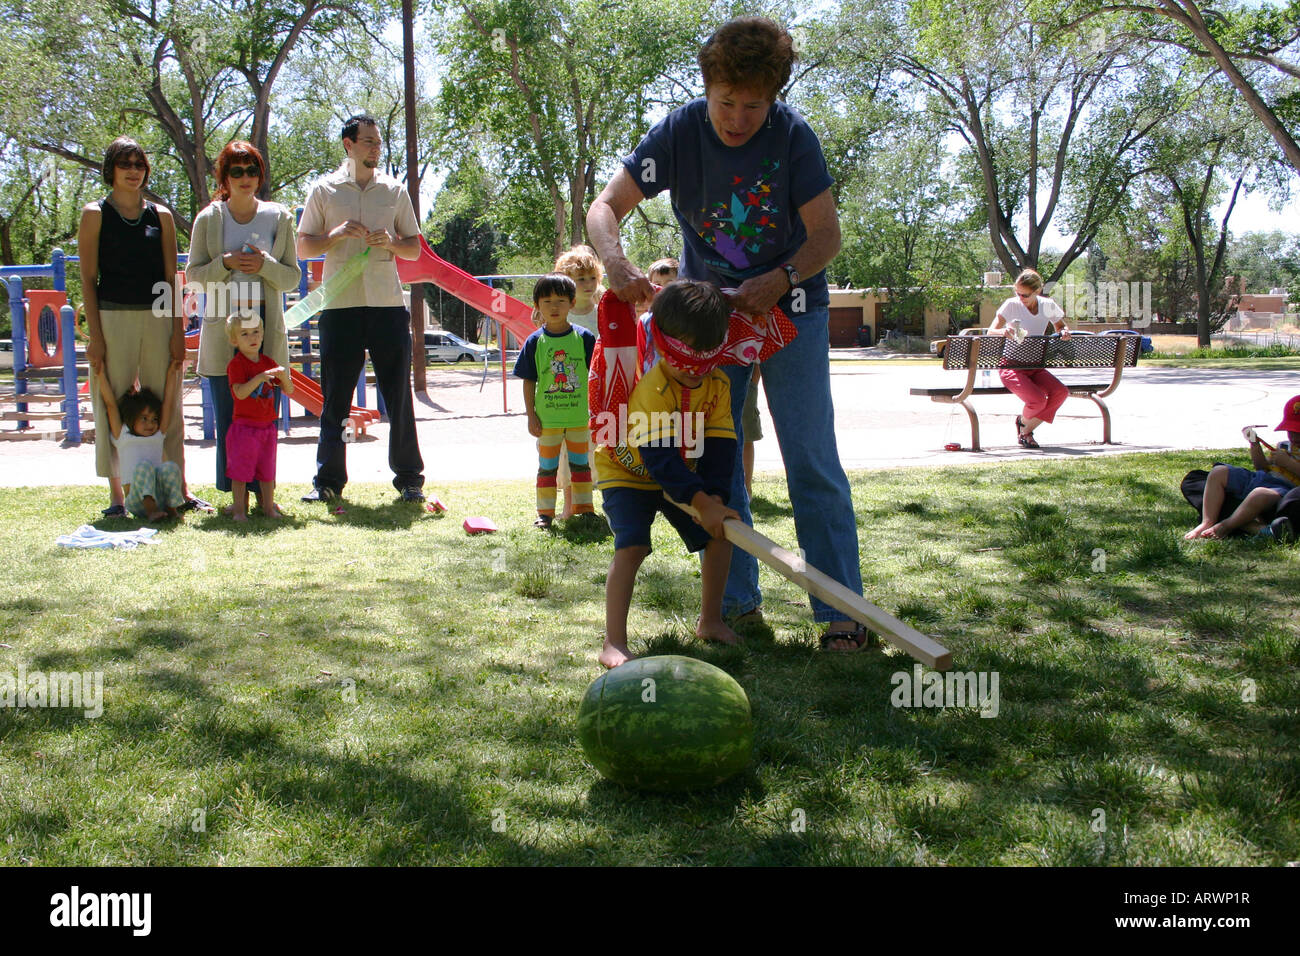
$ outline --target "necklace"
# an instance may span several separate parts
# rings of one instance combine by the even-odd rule
[[[116,202],[109,196],[108,201],[122,220],[124,224],[130,227],[138,226],[142,221],[145,211],[145,204],[142,199],[140,214],[133,220],[128,218],[124,215]]]

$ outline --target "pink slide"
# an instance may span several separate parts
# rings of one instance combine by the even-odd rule
[[[399,279],[404,283],[427,282],[435,285],[473,308],[498,321],[522,343],[535,329],[532,319],[532,307],[499,289],[495,289],[475,279],[469,274],[438,256],[421,236],[421,255],[415,260],[396,259]]]

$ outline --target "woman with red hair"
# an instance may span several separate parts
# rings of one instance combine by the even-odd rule
[[[247,141],[233,141],[218,156],[214,177],[217,183],[216,198],[195,217],[186,280],[201,284],[205,297],[197,371],[210,381],[216,420],[216,488],[230,492],[232,483],[226,472],[225,440],[233,417],[233,400],[227,377],[227,367],[235,352],[225,331],[225,317],[240,308],[250,308],[262,314],[264,330],[262,352],[276,364],[289,368],[288,344],[283,317],[283,293],[299,286],[300,273],[295,251],[295,231],[292,213],[282,205],[257,198],[264,181],[265,164],[259,151]]]

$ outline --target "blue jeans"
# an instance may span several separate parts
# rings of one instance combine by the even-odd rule
[[[779,446],[785,463],[788,490],[794,513],[797,539],[808,563],[858,594],[862,592],[856,519],[848,481],[839,459],[834,430],[834,413],[830,395],[829,366],[828,307],[819,307],[800,315],[791,315],[799,333],[792,343],[763,362],[762,386],[766,394]],[[722,610],[727,616],[745,613],[761,605],[757,560],[739,547],[733,550]],[[742,414],[751,366],[723,366],[731,384],[732,411],[737,433],[737,454],[729,503],[752,526],[741,458],[743,447]],[[847,617],[815,597],[811,599],[815,620],[823,623]]]
[[[226,474],[226,436],[233,419],[233,400],[227,375],[209,376],[210,388],[214,408],[215,428],[216,473],[215,486],[218,491],[230,493],[232,489],[231,481]]]

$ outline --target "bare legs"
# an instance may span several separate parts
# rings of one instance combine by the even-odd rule
[[[606,581],[606,632],[603,647],[598,659],[604,667],[614,668],[634,658],[628,648],[627,620],[637,572],[651,550],[643,546],[632,546],[616,550]],[[701,613],[697,622],[696,636],[704,640],[736,645],[741,639],[722,619],[722,599],[729,566],[732,545],[727,540],[711,539],[706,547],[701,569],[702,583]]]
[[[1256,488],[1251,491],[1239,507],[1226,519],[1217,522],[1225,496],[1225,490],[1229,472],[1227,467],[1221,465],[1213,468],[1206,480],[1201,522],[1184,536],[1185,540],[1204,538],[1220,539],[1256,520],[1260,515],[1276,507],[1282,496],[1278,491],[1268,488]]]

